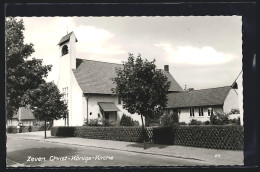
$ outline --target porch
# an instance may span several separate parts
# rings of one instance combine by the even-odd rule
[[[98,102],[98,104],[100,108],[101,116],[98,117],[102,119],[101,120],[102,124],[107,125],[108,127],[108,125],[112,126],[119,125],[119,122],[118,111],[120,111],[117,106],[116,106],[114,102]]]

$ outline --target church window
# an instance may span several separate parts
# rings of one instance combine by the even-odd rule
[[[61,51],[62,55],[62,56],[68,54],[68,46],[66,45],[65,44],[62,48],[62,53]]]

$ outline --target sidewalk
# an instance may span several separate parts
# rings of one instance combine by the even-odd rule
[[[39,132],[21,133],[17,133],[17,138],[24,139],[30,139],[40,141],[55,143],[83,146],[98,148],[104,149],[124,151],[131,152],[141,153],[155,155],[165,156],[184,159],[198,161],[202,161],[210,165],[243,165],[243,151],[222,150],[201,148],[190,147],[171,145],[163,145],[148,143],[146,145],[147,148],[144,151],[143,147],[143,143],[128,142],[107,140],[88,139],[84,138],[66,137],[67,138],[61,137],[54,137],[50,135],[50,131],[47,131],[47,139],[44,139],[44,131]]]

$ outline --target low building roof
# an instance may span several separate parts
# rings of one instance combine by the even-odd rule
[[[112,78],[115,78],[117,74],[115,68],[121,68],[124,66],[121,64],[112,63],[97,61],[81,59],[76,59],[76,64],[77,68],[73,70],[74,75],[79,85],[80,86],[84,93],[99,94],[113,94],[111,90],[113,88],[115,88],[115,84],[113,83]],[[183,90],[170,73],[163,70],[162,71],[167,77],[170,82],[171,80],[171,85],[168,91],[172,92],[175,91],[183,91]]]
[[[116,106],[114,102],[98,102],[98,104],[100,107],[104,112],[108,112],[119,111],[118,107]]]
[[[167,108],[176,108],[193,107],[204,106],[219,105],[223,105],[226,98],[231,88],[233,87],[229,86],[225,86],[225,87],[212,88],[206,89],[196,90],[188,92],[174,93],[169,93],[167,96],[168,100],[166,109]]]
[[[20,108],[21,114],[21,118],[19,119],[24,120],[34,120],[35,119],[30,109],[28,108],[22,107]]]

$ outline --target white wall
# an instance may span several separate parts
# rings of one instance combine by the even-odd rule
[[[79,92],[78,87],[75,86],[75,78],[73,73],[72,70],[76,68],[76,53],[75,40],[75,36],[73,33],[70,38],[70,41],[66,43],[59,46],[59,77],[57,85],[61,93],[64,91],[62,89],[67,87],[68,89],[68,100],[69,120],[69,125],[81,125],[79,122],[78,118],[79,118],[77,114],[81,115],[82,117],[82,112],[78,113],[80,110],[76,109],[75,108],[74,109],[75,113],[73,114],[72,104],[74,108],[75,106],[74,106],[77,102],[78,103],[82,101],[77,99],[79,98],[74,98],[78,96]],[[58,120],[54,120],[53,124],[55,125],[53,126],[63,126],[65,125],[65,121],[64,119],[60,119]],[[69,50],[68,54],[61,56],[62,54],[61,55],[62,47],[67,44]],[[80,107],[81,103],[76,106],[76,107],[82,108]],[[77,100],[79,101],[75,102],[71,99]],[[74,96],[74,90],[77,94]],[[75,115],[76,116],[74,119],[73,115]],[[72,87],[76,87],[77,88],[72,88]]]
[[[83,109],[83,99],[84,97],[83,92],[80,87],[72,71],[71,72],[71,108],[69,114],[69,120],[70,126],[81,126],[84,124]]]
[[[88,117],[89,119],[93,119],[98,118],[98,113],[101,115],[100,109],[98,103],[99,102],[114,102],[116,106],[117,106],[120,111],[118,111],[118,115],[117,117],[118,121],[120,121],[123,114],[124,114],[133,118],[133,120],[137,120],[141,126],[141,118],[139,115],[135,114],[130,114],[129,112],[122,108],[122,104],[118,104],[118,98],[117,96],[107,95],[90,95],[88,99],[88,113],[89,113]],[[86,99],[84,100],[83,101],[83,107],[86,109],[82,112],[84,112],[84,118],[87,119],[87,103]],[[90,115],[90,112],[92,112],[92,115]]]
[[[231,112],[231,109],[239,109],[239,105],[238,94],[234,89],[231,89],[224,102],[224,106],[223,107],[224,113],[227,113]]]
[[[221,112],[223,111],[221,107],[219,106],[210,106],[206,107],[203,107],[203,112],[204,116],[199,116],[199,109],[198,107],[194,107],[194,116],[191,117],[190,114],[190,108],[181,108],[177,110],[180,111],[179,116],[179,122],[184,122],[188,124],[192,119],[193,119],[204,122],[206,121],[210,121],[210,116],[208,116],[208,110],[209,108],[213,108],[213,112],[216,111]],[[173,112],[173,109],[171,109],[170,112]]]
[[[7,119],[7,126],[18,126],[18,122],[19,124],[18,119],[11,119],[13,120]]]

